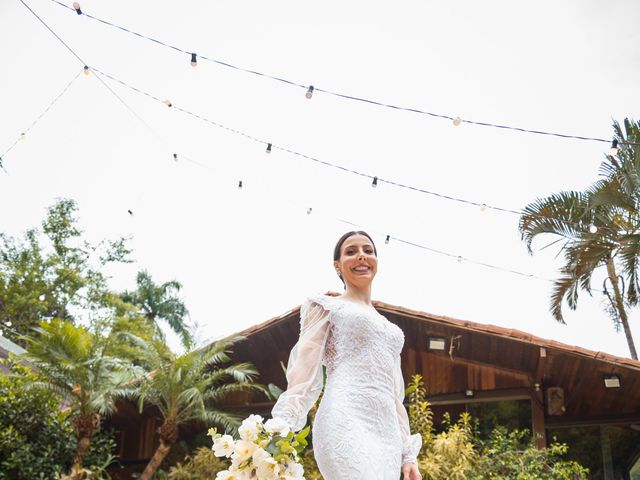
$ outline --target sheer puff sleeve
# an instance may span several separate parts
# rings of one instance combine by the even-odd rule
[[[405,394],[405,390],[400,361],[400,355],[398,355],[394,367],[394,379],[396,399],[396,410],[401,433],[402,449],[402,464],[409,462],[416,463],[418,454],[422,446],[422,439],[420,434],[410,434],[409,418],[406,409],[403,404]]]
[[[272,410],[272,417],[282,419],[295,431],[302,429],[306,424],[308,412],[317,400],[323,387],[322,358],[330,327],[329,319],[330,313],[326,306],[320,305],[327,303],[319,299],[309,299],[301,306],[300,338],[290,353],[286,375],[288,384],[286,391],[282,393]]]

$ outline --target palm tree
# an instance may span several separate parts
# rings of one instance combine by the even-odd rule
[[[539,234],[550,234],[561,237],[547,246],[560,242],[565,261],[552,292],[550,308],[555,319],[564,324],[561,306],[564,299],[572,310],[577,309],[578,293],[581,289],[592,295],[591,279],[594,272],[601,268],[607,270],[602,292],[605,296],[609,313],[617,327],[624,330],[632,359],[638,359],[628,320],[627,307],[638,305],[639,293],[638,267],[640,252],[640,124],[625,118],[623,131],[618,123],[614,122],[615,143],[619,145],[617,152],[610,152],[601,166],[601,178],[583,192],[575,191],[564,191],[536,201],[526,207],[520,220],[519,229],[530,253],[532,253],[532,242]]]
[[[127,384],[135,378],[134,372],[121,360],[104,355],[111,339],[95,336],[83,327],[77,327],[68,321],[55,319],[49,324],[43,321],[36,330],[36,335],[23,337],[27,347],[27,353],[23,355],[37,370],[41,379],[34,385],[46,388],[55,392],[67,403],[71,409],[77,445],[69,475],[72,479],[81,478],[83,469],[83,460],[89,448],[93,434],[100,429],[101,417],[114,411],[116,399],[125,395]]]
[[[149,322],[155,326],[159,334],[163,335],[158,324],[158,320],[164,320],[174,332],[181,337],[183,345],[188,349],[192,343],[192,337],[185,320],[188,315],[188,310],[178,295],[182,285],[175,280],[159,284],[154,283],[149,273],[143,270],[137,273],[137,289],[132,292],[125,291],[120,295],[123,300],[139,308],[141,313]]]
[[[162,424],[159,428],[159,446],[143,472],[139,480],[147,480],[151,479],[173,446],[179,440],[180,426],[192,422],[203,423],[208,426],[218,426],[232,432],[243,418],[239,415],[217,408],[217,403],[228,395],[237,392],[266,391],[263,386],[251,382],[259,374],[250,363],[241,363],[225,366],[230,360],[230,347],[242,338],[238,337],[232,339],[217,342],[199,350],[192,351],[175,358],[167,364],[164,357],[152,349],[145,350],[148,364],[154,365],[155,369],[141,380],[135,393],[141,412],[146,404],[156,406],[162,417]]]

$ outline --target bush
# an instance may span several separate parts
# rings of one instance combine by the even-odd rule
[[[62,408],[58,399],[52,391],[37,387],[38,375],[12,359],[6,359],[0,362],[8,370],[8,374],[0,374],[0,480],[18,480],[53,479],[64,474],[69,469],[76,447],[76,440],[69,412]],[[108,478],[103,470],[113,459],[115,444],[112,431],[102,431],[95,435],[85,461],[88,470],[92,472],[92,479]]]
[[[423,435],[423,447],[418,458],[418,465],[424,479],[433,480],[482,480],[486,479],[507,480],[572,480],[588,478],[589,471],[575,462],[562,460],[568,449],[567,445],[554,442],[547,448],[541,449],[536,448],[534,439],[527,430],[509,430],[499,425],[493,429],[486,441],[479,439],[476,430],[477,420],[472,418],[468,413],[463,413],[458,421],[453,425],[446,414],[442,432],[434,435],[433,415],[425,396],[424,384],[421,375],[414,375],[407,391],[409,398],[409,414],[412,430]]]
[[[11,360],[4,360],[3,365],[10,370],[7,375],[0,374],[0,480],[16,480],[51,479],[67,470],[75,449],[75,439],[68,413],[62,412],[58,401],[51,392],[43,389],[28,387],[38,378],[28,368]]]

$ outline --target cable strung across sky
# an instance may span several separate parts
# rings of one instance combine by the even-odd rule
[[[266,152],[270,153],[274,148],[344,171],[373,179],[372,186],[377,186],[379,181],[446,199],[481,207],[481,211],[488,208],[508,213],[522,215],[519,211],[486,205],[437,193],[391,181],[382,179],[338,165],[286,148],[277,146],[255,137],[239,130],[234,129],[175,105],[170,100],[162,100],[158,97],[138,88],[132,86],[123,81],[96,68],[91,68],[85,64],[82,69],[36,120],[31,124],[30,129],[66,91],[83,71],[87,76],[93,71],[96,77],[108,90],[121,103],[158,138],[158,137],[148,125],[101,77],[114,81],[138,93],[163,104],[167,107],[178,110],[193,117],[235,134],[243,136],[255,142],[267,145]],[[463,256],[432,248],[425,245],[386,234],[385,245],[392,239],[397,242],[454,259],[459,263],[466,262],[520,276],[549,282],[554,281],[545,278],[504,267],[471,259]],[[69,45],[64,42],[23,0],[19,0],[79,61],[84,62]],[[176,162],[180,158],[185,158],[195,164],[208,169],[208,166],[173,152],[173,157]],[[333,216],[332,219],[359,228],[363,226]],[[313,208],[306,207],[307,216],[313,212]],[[313,89],[309,87],[308,96],[313,95]],[[242,189],[242,179],[237,186]],[[133,215],[133,210],[128,210],[129,215]]]
[[[310,85],[306,85],[281,77],[242,67],[210,57],[195,53],[146,35],[140,33],[95,16],[86,13],[82,11],[78,2],[74,2],[73,7],[67,5],[58,0],[50,0],[56,4],[72,12],[119,30],[154,43],[161,46],[187,55],[192,66],[197,66],[197,60],[202,59],[229,68],[276,81],[305,90],[306,99],[311,99],[316,91],[344,99],[378,106],[391,109],[405,111],[440,119],[451,121],[453,125],[458,126],[463,123],[473,125],[538,135],[550,136],[568,139],[606,143],[610,143],[612,149],[617,148],[618,143],[614,140],[588,136],[574,135],[535,129],[528,129],[514,126],[467,119],[452,115],[430,112],[417,108],[400,106],[379,101],[333,91]],[[626,142],[619,142],[619,144],[640,145],[636,143]]]

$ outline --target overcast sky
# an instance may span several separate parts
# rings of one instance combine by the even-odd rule
[[[104,79],[138,117],[126,108],[93,75],[81,75],[45,116],[3,159],[8,175],[0,171],[0,230],[15,236],[38,224],[57,197],[73,198],[79,205],[81,226],[92,240],[130,236],[136,263],[111,270],[113,288],[133,288],[137,269],[146,268],[157,282],[177,279],[184,285],[183,296],[203,341],[229,334],[288,311],[313,293],[342,288],[330,262],[334,243],[352,221],[371,233],[378,245],[379,269],[373,292],[374,299],[426,312],[517,329],[574,345],[629,357],[624,334],[615,332],[600,299],[581,293],[577,312],[566,311],[567,326],[559,325],[548,312],[551,284],[443,256],[395,241],[384,244],[386,234],[474,260],[553,279],[561,262],[554,247],[530,256],[518,235],[518,216],[449,201],[385,184],[372,188],[370,179],[327,167],[277,149],[267,156],[264,145],[193,118]],[[244,2],[83,0],[82,11],[196,53],[306,85],[462,118],[609,139],[612,121],[640,117],[640,3],[636,1],[408,1]],[[541,136],[463,124],[346,100],[318,92],[308,101],[302,89],[200,60],[194,69],[188,56],[92,21],[48,0],[25,0],[89,66],[94,67],[153,95],[226,126],[265,141],[367,174],[471,201],[519,210],[535,199],[561,190],[583,189],[596,179],[607,144]],[[4,152],[83,66],[18,0],[0,1],[0,112],[0,153]],[[632,330],[640,343],[640,314],[631,313]],[[594,286],[602,286],[603,275],[594,277]]]

